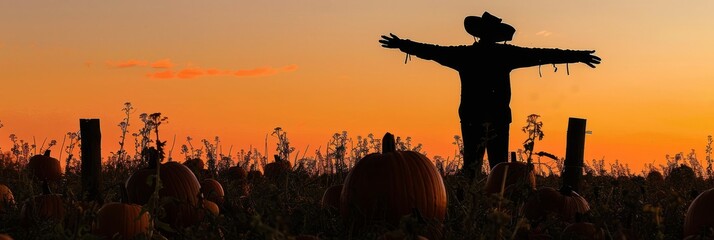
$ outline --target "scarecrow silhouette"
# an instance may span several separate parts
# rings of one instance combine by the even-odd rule
[[[488,150],[488,160],[491,167],[508,159],[509,130],[512,119],[510,104],[511,97],[510,74],[513,69],[550,64],[584,63],[593,68],[602,60],[593,54],[595,50],[570,50],[520,47],[504,43],[512,39],[515,29],[490,13],[484,12],[482,16],[467,16],[464,21],[465,31],[479,40],[472,45],[444,46],[415,42],[408,39],[401,39],[391,32],[389,36],[382,35],[379,41],[384,48],[397,48],[407,54],[407,59],[414,55],[420,58],[434,61],[459,72],[461,83],[461,100],[458,112],[460,119],[464,148],[463,152],[464,164],[462,171],[466,176],[472,179],[481,174],[484,154]]]

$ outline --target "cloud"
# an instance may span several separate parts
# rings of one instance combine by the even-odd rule
[[[204,70],[197,68],[185,68],[178,72],[177,77],[180,78],[185,79],[189,79],[197,77],[200,77],[204,75]]]
[[[245,70],[238,70],[233,73],[234,76],[239,77],[251,77],[264,76],[268,76],[273,75],[278,73],[278,71],[272,68],[268,67],[260,67],[258,68],[251,69]]]
[[[146,67],[156,69],[156,71],[145,74],[146,77],[154,79],[189,79],[220,76],[247,77],[259,77],[275,75],[281,73],[293,72],[299,69],[297,64],[291,64],[276,68],[272,67],[260,67],[249,69],[230,70],[213,68],[204,68],[188,65],[178,70],[174,70],[175,64],[168,58],[151,62],[149,61],[131,59],[123,61],[108,61],[107,65],[111,67],[117,68]],[[86,67],[91,67],[92,62],[85,62]]]
[[[151,67],[154,68],[163,68],[165,69],[172,68],[174,65],[171,61],[170,59],[164,59],[156,61],[152,63],[151,62]]]
[[[538,32],[537,31],[536,35],[541,36],[547,37],[551,35],[553,33],[546,30],[543,30]]]
[[[217,76],[228,75],[232,72],[228,70],[221,70],[212,68],[210,69],[206,69],[205,72],[208,76]]]
[[[291,64],[291,65],[284,66],[282,69],[283,71],[288,72],[296,71],[298,68],[299,67],[295,64]]]
[[[125,68],[143,66],[147,66],[148,63],[146,61],[136,60],[125,60],[127,61],[113,62],[107,62],[107,65],[117,68]]]

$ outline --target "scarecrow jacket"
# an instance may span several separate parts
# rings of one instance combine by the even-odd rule
[[[512,123],[510,104],[511,97],[510,72],[515,69],[545,64],[576,63],[585,51],[536,48],[527,48],[506,44],[494,44],[476,43],[472,45],[450,46],[442,46],[415,42],[410,40],[403,40],[399,50],[423,59],[436,61],[440,64],[457,70],[460,76],[461,84],[461,101],[458,111],[462,122],[481,123],[485,122],[500,123]]]

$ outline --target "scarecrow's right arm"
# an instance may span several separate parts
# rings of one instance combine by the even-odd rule
[[[382,36],[383,39],[379,41],[384,48],[397,48],[409,55],[414,55],[423,59],[435,61],[442,65],[456,69],[459,63],[459,55],[461,51],[458,50],[459,47],[451,46],[442,46],[431,44],[420,43],[406,39],[401,39],[391,33],[391,37],[386,36]]]

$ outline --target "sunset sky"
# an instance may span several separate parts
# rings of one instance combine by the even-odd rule
[[[73,1],[0,1],[0,118],[0,149],[7,152],[11,148],[10,133],[26,141],[61,140],[67,132],[79,130],[79,118],[101,118],[104,156],[118,149],[123,104],[130,101],[136,108],[129,131],[139,130],[138,114],[160,112],[170,120],[160,128],[163,139],[171,141],[175,134],[179,147],[189,135],[197,141],[221,137],[224,154],[231,145],[234,151],[254,146],[263,151],[266,137],[275,127],[283,127],[296,150],[311,157],[320,146],[323,152],[332,134],[345,131],[353,138],[371,133],[380,137],[387,131],[423,144],[428,156],[454,157],[455,146],[451,143],[460,132],[457,111],[460,85],[456,71],[416,57],[404,65],[405,53],[380,47],[380,35],[392,33],[415,41],[447,45],[473,44],[474,39],[463,30],[463,17],[490,12],[518,29],[511,44],[528,47],[592,50],[604,60],[594,70],[582,64],[570,64],[570,75],[565,74],[565,66],[541,66],[542,78],[537,67],[512,71],[512,117],[510,149],[518,149],[527,136],[520,131],[530,113],[540,114],[546,137],[535,145],[536,151],[545,151],[564,157],[568,117],[585,118],[591,134],[586,137],[585,159],[619,160],[639,172],[644,163],[665,164],[665,155],[695,150],[699,159],[704,161],[707,136],[714,133],[714,1],[612,1],[445,1],[399,0],[387,1],[251,1],[217,0],[98,1],[78,0]],[[268,136],[268,154],[274,154],[277,138]]]

